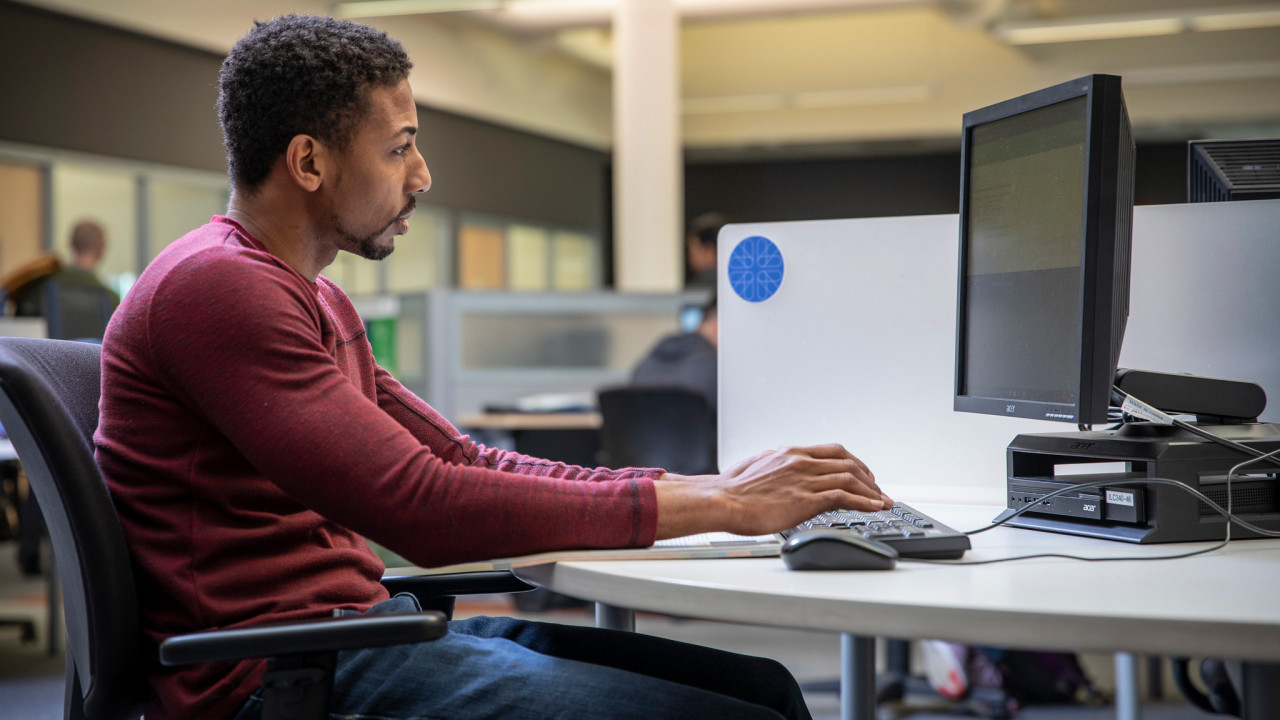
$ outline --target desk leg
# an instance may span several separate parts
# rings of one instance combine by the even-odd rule
[[[1131,653],[1116,653],[1114,659],[1116,693],[1115,697],[1116,715],[1117,720],[1138,720],[1140,716],[1140,707],[1138,689],[1137,657]]]
[[[875,639],[871,637],[856,636],[846,633],[841,633],[841,644],[840,720],[875,720]]]
[[[634,610],[597,602],[596,606],[596,626],[602,628],[634,632],[635,628],[635,614]]]
[[[1280,663],[1246,662],[1242,664],[1242,717],[1246,720],[1262,720],[1280,717]]]

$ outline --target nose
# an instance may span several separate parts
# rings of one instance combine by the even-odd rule
[[[407,178],[408,192],[412,194],[425,193],[430,189],[432,180],[429,170],[426,164],[425,160],[417,149],[415,143],[413,151],[414,156],[417,162],[412,171],[408,174]]]

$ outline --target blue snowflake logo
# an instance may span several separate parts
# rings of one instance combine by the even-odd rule
[[[744,239],[737,244],[729,257],[727,271],[730,286],[739,297],[750,302],[761,302],[773,296],[781,285],[784,274],[784,263],[782,255],[777,246],[769,239],[761,236],[752,236]]]

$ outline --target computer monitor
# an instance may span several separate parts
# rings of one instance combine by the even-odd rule
[[[1105,423],[1128,312],[1134,157],[1135,151],[1119,76],[1090,75],[970,112],[963,117],[955,410],[1084,424]]]
[[[1215,202],[1280,198],[1280,138],[1267,139],[1215,140],[1196,140],[1188,142],[1188,202]]]

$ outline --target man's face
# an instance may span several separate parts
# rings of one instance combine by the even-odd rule
[[[394,250],[394,236],[408,232],[408,218],[414,213],[415,195],[430,188],[431,178],[424,160],[416,148],[417,112],[408,81],[402,81],[399,85],[375,88],[369,92],[367,100],[368,112],[360,122],[345,151],[337,154],[338,166],[328,203],[337,248],[371,259],[383,259]]]

